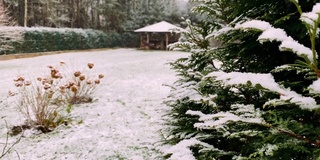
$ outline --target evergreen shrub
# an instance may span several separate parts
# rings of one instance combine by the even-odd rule
[[[136,33],[128,32],[124,32],[120,34],[122,41],[121,40],[122,44],[121,48],[122,47],[136,48],[139,47],[140,43],[140,36]]]
[[[169,125],[164,135],[166,142],[174,145],[167,150],[163,150],[167,158],[173,160],[186,159],[190,160],[225,159],[249,160],[254,159],[281,159],[285,160],[298,159],[314,160],[320,158],[320,120],[319,87],[320,81],[319,62],[318,27],[320,23],[320,4],[313,1],[303,1],[291,0],[291,2],[283,0],[258,1],[254,0],[240,0],[234,4],[231,0],[211,1],[195,0],[203,3],[195,8],[200,13],[209,15],[205,23],[195,25],[188,22],[189,30],[186,34],[185,42],[179,42],[171,46],[175,49],[184,50],[191,53],[189,57],[180,59],[172,63],[172,67],[176,70],[179,78],[172,86],[172,93],[166,103],[171,108],[166,117]],[[221,46],[211,47],[207,45],[210,38],[215,38],[222,42]],[[250,22],[256,25],[249,26]],[[216,21],[212,21],[213,17]]]
[[[33,28],[13,27],[12,28],[21,32],[24,40],[20,43],[12,42],[14,47],[13,50],[4,50],[0,52],[0,54],[24,53],[41,52],[53,51],[68,50],[76,50],[87,49],[102,48],[125,47],[137,47],[139,44],[139,39],[138,35],[131,33],[126,32],[122,33],[119,33],[111,31],[106,33],[102,31],[90,29],[57,28],[37,27]]]

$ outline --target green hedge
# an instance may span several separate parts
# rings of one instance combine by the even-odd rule
[[[110,32],[106,33],[102,31],[90,29],[57,28],[37,27],[32,28],[20,27],[13,27],[22,33],[23,37],[23,43],[17,43],[13,42],[14,49],[9,51],[9,50],[0,51],[0,54],[23,53],[44,52],[48,51],[71,50],[91,49],[96,48],[102,48],[125,47],[138,47],[139,43],[139,37],[135,33],[123,32],[125,33]]]

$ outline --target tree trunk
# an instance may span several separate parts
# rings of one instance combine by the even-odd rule
[[[80,0],[77,0],[76,4],[77,3],[76,5],[78,6],[76,7],[77,9],[76,12],[77,10],[76,17],[76,27],[79,28],[80,28],[80,24],[81,26],[80,21]]]
[[[98,0],[97,5],[97,7],[96,11],[97,9],[96,14],[96,16],[97,20],[96,18],[97,24],[97,29],[101,29],[101,25],[100,12],[98,8],[100,6],[101,2],[102,1]]]
[[[25,2],[24,6],[25,4],[24,9],[24,27],[27,27],[27,21],[28,17],[27,19],[28,15],[27,12],[28,14],[28,2],[29,1],[25,0]]]
[[[94,11],[95,6],[98,6],[94,4],[96,3],[92,2],[91,5],[91,12],[90,10],[91,14],[91,24],[92,24],[94,29],[96,29],[97,26],[95,14],[95,9]]]
[[[75,22],[74,18],[75,10],[74,8],[75,8],[74,4],[74,0],[70,0],[71,2],[69,8],[70,6],[70,28],[74,28],[74,20]]]

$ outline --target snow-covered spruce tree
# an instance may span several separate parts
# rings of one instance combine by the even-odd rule
[[[213,0],[205,2],[194,10],[207,15],[207,21],[198,27],[190,26],[190,32],[186,33],[186,42],[177,43],[173,47],[190,51],[192,56],[185,59],[181,59],[172,64],[173,68],[179,73],[180,78],[173,87],[172,95],[167,103],[172,109],[169,114],[169,135],[166,140],[175,145],[165,152],[169,159],[298,159],[317,159],[320,155],[319,142],[320,124],[320,112],[318,103],[317,79],[314,75],[316,70],[312,68],[316,64],[313,58],[309,61],[299,54],[291,54],[290,51],[299,52],[288,46],[285,51],[280,52],[278,46],[283,42],[279,39],[275,42],[265,41],[262,46],[257,39],[262,36],[261,31],[253,30],[244,31],[240,24],[251,19],[258,19],[266,21],[272,24],[270,28],[277,27],[283,28],[290,35],[294,35],[292,39],[298,39],[302,46],[309,46],[316,54],[317,46],[312,47],[318,40],[309,36],[310,27],[306,29],[299,20],[302,10],[311,10],[315,3],[311,0],[300,3],[302,9],[297,12],[294,4],[287,1],[271,1],[266,2],[251,0],[240,0],[235,4],[227,0]],[[222,45],[216,48],[206,45],[211,36],[222,41]],[[296,60],[302,60],[290,67],[284,64],[292,63]],[[230,17],[222,17],[226,14]],[[217,65],[220,61],[221,67]]]

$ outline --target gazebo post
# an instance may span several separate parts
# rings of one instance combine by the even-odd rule
[[[140,37],[140,49],[143,49],[143,33],[139,33]]]
[[[169,33],[167,31],[165,35],[166,41],[165,49],[168,50],[169,38]]]
[[[147,48],[149,51],[150,48],[150,44],[149,46],[150,42],[149,32],[147,32]]]

